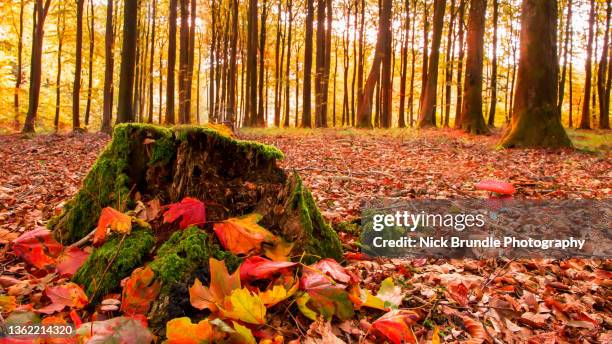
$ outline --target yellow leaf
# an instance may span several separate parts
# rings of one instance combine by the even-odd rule
[[[360,292],[360,298],[363,302],[362,306],[383,310],[387,310],[387,307],[385,307],[385,302],[378,297],[373,295],[372,294],[369,290],[365,289],[361,289]]]
[[[233,321],[233,323],[234,329],[239,337],[241,337],[237,339],[243,344],[256,344],[256,341],[250,329],[237,323],[238,322]]]
[[[94,234],[93,243],[97,245],[103,243],[105,239],[107,230],[108,230],[123,234],[128,234],[131,232],[132,222],[132,218],[129,216],[114,209],[110,207],[105,207],[101,212],[96,231]]]
[[[214,130],[222,136],[227,137],[233,137],[233,133],[231,129],[227,126],[223,124],[213,123],[209,123],[204,125],[206,127],[210,129]]]
[[[231,296],[226,298],[223,309],[221,311],[222,316],[233,319],[253,324],[264,324],[265,322],[266,308],[259,295],[255,295],[245,288],[237,289],[232,292]]]
[[[280,302],[290,297],[297,291],[299,284],[295,283],[293,287],[292,287],[287,291],[285,287],[281,285],[276,285],[271,289],[267,290],[259,295],[262,301],[265,305],[270,307],[275,305]]]
[[[219,240],[224,248],[235,254],[247,254],[254,250],[260,250],[263,241],[272,242],[278,239],[272,233],[256,223],[261,219],[261,215],[253,213],[247,215],[235,218],[231,218],[219,223],[214,224],[214,231]]]
[[[196,278],[193,286],[189,288],[190,302],[195,308],[202,309],[208,308],[212,312],[217,313],[220,305],[222,305],[226,297],[231,295],[232,291],[241,287],[240,280],[240,271],[238,268],[231,276],[229,273],[223,261],[219,261],[211,257],[209,261],[210,271],[210,278],[211,280],[210,287],[206,287]]]
[[[440,344],[439,329],[437,325],[434,328],[432,338],[432,344]]]
[[[167,344],[206,344],[211,342],[212,338],[212,326],[209,324],[207,318],[194,325],[188,317],[174,318],[166,323],[166,328]]]
[[[3,313],[9,313],[13,311],[16,307],[16,300],[15,296],[11,296],[1,295],[0,298],[0,312]]]
[[[288,242],[282,239],[278,239],[280,240],[276,240],[273,246],[269,247],[264,246],[265,255],[269,258],[274,261],[289,261],[289,256],[293,248],[294,244],[293,242]]]
[[[316,312],[311,309],[307,306],[308,301],[310,301],[310,296],[306,293],[304,293],[296,299],[296,304],[298,305],[298,309],[300,310],[303,315],[312,320],[315,321],[317,320],[317,316]]]

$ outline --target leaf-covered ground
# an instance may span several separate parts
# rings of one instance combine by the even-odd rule
[[[473,184],[484,179],[501,179],[515,184],[518,198],[609,198],[612,194],[612,172],[608,136],[593,136],[588,133],[573,133],[583,150],[496,150],[496,136],[475,138],[452,131],[401,132],[397,131],[273,131],[251,130],[241,135],[275,145],[285,152],[281,167],[299,170],[326,217],[335,223],[358,218],[361,202],[377,197],[414,198],[482,198],[486,193],[474,189]],[[404,325],[413,314],[419,319],[409,329],[417,339],[448,342],[470,340],[474,343],[531,342],[535,343],[576,342],[612,342],[611,292],[612,277],[610,261],[580,260],[559,261],[537,260],[363,260],[357,255],[348,254],[345,270],[360,280],[360,285],[374,294],[389,276],[401,290],[391,291],[401,297],[401,308],[405,313],[395,315]],[[0,137],[0,245],[13,240],[18,234],[42,227],[46,219],[61,208],[62,203],[78,190],[80,182],[108,138],[102,135],[86,134],[82,135],[42,135],[27,139],[17,135]],[[386,312],[363,307],[353,319],[329,323],[321,321],[311,322],[301,316],[287,318],[283,310],[268,311],[268,324],[284,333],[299,333],[306,337],[304,343],[374,342],[382,338],[374,335],[389,329],[381,318]],[[37,278],[25,270],[25,264],[10,251],[1,250],[0,295],[29,293],[30,301],[54,295],[44,290],[45,277]],[[354,233],[341,232],[347,250],[356,250]],[[0,300],[0,313],[11,307]],[[73,288],[69,283],[55,294]],[[391,318],[389,326],[399,325]],[[19,280],[36,281],[23,284]],[[69,308],[81,308],[67,303]]]

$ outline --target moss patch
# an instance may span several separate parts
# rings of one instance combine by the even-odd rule
[[[130,275],[133,269],[143,264],[147,255],[155,244],[155,239],[153,235],[150,231],[142,229],[136,229],[122,241],[122,236],[114,235],[107,240],[107,242],[93,252],[73,277],[74,282],[83,286],[86,293],[89,296],[90,300],[94,300],[110,292],[119,286],[122,279]]]

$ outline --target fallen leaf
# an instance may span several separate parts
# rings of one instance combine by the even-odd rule
[[[125,313],[130,315],[137,314],[146,314],[148,311],[152,302],[156,299],[161,289],[161,283],[155,280],[155,274],[151,268],[147,267],[134,269],[134,271],[124,284],[121,305],[121,310]]]
[[[417,343],[417,340],[413,332],[412,327],[420,317],[417,313],[411,310],[393,310],[388,312],[372,323],[372,327],[384,335],[391,343],[400,344],[403,342],[410,343]]]
[[[54,239],[51,232],[45,229],[36,229],[25,233],[13,241],[13,249],[16,254],[29,264],[39,269],[49,269],[55,265],[55,258],[59,255],[62,250],[63,246]]]
[[[376,295],[376,297],[384,301],[385,306],[391,308],[398,308],[401,304],[403,300],[404,296],[401,287],[395,285],[392,277],[389,277],[382,281],[381,285]]]
[[[106,343],[129,344],[135,343],[142,344],[149,344],[153,342],[154,337],[146,325],[146,318],[141,316],[137,317],[126,317],[125,316],[112,318],[107,320],[84,323],[78,328],[76,332],[82,343]]]
[[[272,288],[260,293],[259,294],[261,300],[267,307],[271,307],[284,300],[292,296],[298,290],[299,284],[297,283],[288,290],[282,285],[274,285]]]
[[[246,281],[262,279],[267,279],[278,273],[284,273],[288,272],[290,267],[297,265],[297,263],[291,262],[286,262],[272,261],[259,256],[252,256],[243,261],[240,267],[240,277],[242,281]]]
[[[342,283],[347,283],[351,280],[351,276],[346,272],[345,268],[341,266],[338,262],[331,258],[325,258],[312,265],[311,264],[311,268],[316,269],[330,276],[335,280]]]
[[[206,215],[204,203],[197,199],[190,197],[185,197],[178,203],[169,204],[168,209],[163,213],[164,223],[171,223],[180,218],[181,218],[179,225],[180,229],[184,229],[192,225],[203,225],[206,221]]]
[[[210,271],[210,286],[206,287],[196,278],[193,286],[189,288],[190,301],[192,306],[198,309],[209,309],[213,312],[218,312],[219,308],[223,303],[226,296],[230,296],[233,290],[241,287],[240,278],[240,268],[231,275],[230,275],[223,261],[219,261],[211,257],[209,261]]]
[[[256,223],[261,219],[261,215],[254,213],[235,218],[231,218],[219,223],[214,223],[214,232],[224,248],[235,254],[247,254],[252,251],[261,249],[262,242],[266,241],[272,243],[275,241],[275,236],[270,232]]]
[[[101,245],[105,240],[107,234],[107,230],[113,231],[118,233],[127,234],[131,233],[132,223],[131,217],[118,211],[111,207],[105,207],[101,212],[96,230],[94,234],[93,243],[95,245]]]
[[[236,339],[242,344],[256,344],[256,341],[250,329],[234,321],[232,322],[233,326],[236,333],[240,338]]]
[[[51,301],[50,305],[34,310],[40,313],[50,314],[62,310],[67,306],[73,308],[81,309],[88,304],[88,298],[80,287],[76,284],[72,282],[69,282],[62,285],[46,288],[44,293]]]
[[[462,306],[466,306],[469,302],[468,297],[468,290],[463,282],[453,282],[447,286],[447,292],[452,300],[454,300],[458,305]]]
[[[541,329],[546,327],[548,318],[550,318],[550,314],[537,314],[530,312],[524,312],[518,320],[519,322],[527,325],[533,328]]]
[[[256,294],[251,293],[248,289],[244,288],[233,290],[230,296],[225,298],[223,308],[219,310],[223,316],[229,318],[253,324],[258,324],[260,325],[265,323],[266,308],[261,298]]]
[[[70,277],[75,274],[78,269],[79,269],[89,256],[89,253],[84,251],[79,248],[75,246],[70,246],[65,249],[59,256],[57,259],[57,269],[58,273],[62,276],[66,276]]]
[[[9,230],[2,228],[0,228],[0,244],[6,244],[11,242],[15,240],[15,239],[19,237],[19,233],[9,231]]]
[[[430,344],[440,344],[439,327],[436,325],[434,328],[432,336],[432,343]]]
[[[15,296],[0,295],[0,313],[11,313],[16,307],[16,300]]]
[[[180,318],[176,318],[171,320],[166,323],[166,330],[167,344],[203,344],[211,342],[213,330],[207,319],[202,320],[196,324],[193,324],[190,318],[186,317],[182,317]]]
[[[280,238],[277,240],[270,246],[266,245],[264,248],[265,255],[269,258],[274,261],[288,261],[290,255],[293,248],[294,244],[293,242],[288,242]]]

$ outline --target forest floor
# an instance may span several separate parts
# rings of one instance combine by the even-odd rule
[[[381,197],[404,199],[421,198],[484,198],[488,193],[474,189],[474,184],[483,179],[497,179],[512,183],[517,189],[516,197],[554,199],[579,198],[609,199],[612,195],[612,135],[608,132],[570,132],[578,149],[556,150],[502,150],[495,148],[500,134],[484,137],[474,137],[451,130],[422,131],[400,130],[301,130],[249,129],[241,132],[241,137],[275,145],[285,153],[285,159],[279,163],[285,169],[298,171],[310,188],[324,216],[334,223],[358,219],[362,202]],[[505,341],[532,339],[536,342],[552,342],[556,337],[579,341],[589,338],[602,342],[612,342],[612,323],[610,297],[612,289],[611,261],[577,260],[559,261],[512,261],[499,265],[496,261],[447,260],[407,262],[377,259],[351,261],[349,267],[375,285],[388,276],[400,277],[405,289],[414,295],[412,302],[429,311],[427,319],[439,323],[431,311],[434,307],[456,304],[447,300],[465,299],[465,307],[445,308],[447,316],[458,310],[480,321],[488,334]],[[64,202],[76,193],[84,176],[109,138],[101,134],[45,134],[27,138],[14,134],[0,136],[0,245],[20,233],[43,226],[50,216],[59,212]],[[334,327],[333,332],[341,338],[367,333],[368,323],[357,322]],[[340,233],[346,247],[353,250],[356,238],[348,233]],[[424,324],[414,331],[431,338],[431,325]],[[474,338],[469,322],[463,321],[463,327]],[[461,337],[461,331],[448,330],[452,338]],[[461,281],[462,289],[456,289],[457,280]],[[438,285],[449,287],[441,293]]]

